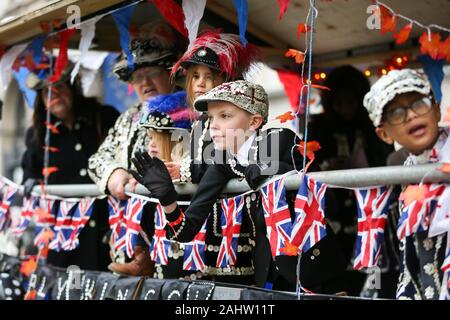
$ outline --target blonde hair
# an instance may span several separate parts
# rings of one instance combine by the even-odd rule
[[[192,81],[194,74],[195,66],[198,66],[196,65],[191,65],[187,70],[185,86],[186,88],[186,100],[188,105],[192,110],[195,98],[193,93],[192,90]],[[225,81],[225,78],[223,74],[219,73],[219,71],[212,69],[205,65],[211,72],[213,75],[213,83],[214,87],[218,86],[219,85]]]
[[[156,144],[159,151],[159,158],[164,161],[178,161],[186,155],[181,142],[171,140],[171,132],[167,130],[160,132],[155,130],[149,129],[153,140]]]

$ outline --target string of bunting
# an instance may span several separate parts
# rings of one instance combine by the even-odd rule
[[[267,233],[273,255],[297,255],[301,249],[305,253],[325,236],[325,191],[328,186],[305,175],[296,196],[294,221],[291,220],[283,182],[284,177],[273,179],[264,185],[261,190],[264,213],[268,232]],[[376,187],[355,189],[358,207],[358,233],[354,258],[354,268],[358,270],[365,268],[375,267],[378,260],[386,222],[392,187]],[[427,216],[423,216],[424,209],[430,207],[440,208],[436,204],[442,202],[443,186],[426,186],[431,190],[422,201],[413,200],[402,213],[408,212],[408,225],[416,223],[422,228],[427,223],[432,224],[431,217],[438,215],[437,212],[430,212]],[[227,239],[232,239],[234,235],[239,233],[236,227],[240,222],[239,217],[242,213],[241,196],[229,199],[224,199],[222,215],[232,215],[229,219],[222,220],[222,232],[230,236],[224,236],[224,244],[233,247],[233,243],[227,244]],[[196,243],[185,244],[184,264],[186,270],[204,270],[204,229],[196,239]],[[159,237],[160,244],[153,243],[151,248],[152,258],[162,264],[166,263],[170,246],[162,234],[155,231],[155,237]],[[43,233],[40,238],[46,238],[44,228],[53,222],[52,233],[58,233],[58,220],[61,216],[59,212],[55,217],[47,217],[41,220],[38,226],[37,234]],[[218,258],[218,265],[223,267],[233,265],[233,255],[236,251],[235,248],[220,246],[227,258]],[[164,230],[164,215],[160,208],[159,221],[155,221],[156,229]],[[133,212],[139,212],[134,205],[123,209],[123,215],[127,215],[126,211]],[[55,213],[55,202],[50,202],[51,211]],[[191,245],[198,245],[192,251],[185,250]],[[53,239],[48,239],[35,243],[40,245]],[[403,229],[404,222],[399,222],[399,231]],[[431,207],[429,202],[436,202]],[[234,209],[227,210],[227,206]],[[129,228],[130,224],[124,223]],[[427,229],[417,229],[422,231]]]
[[[284,179],[286,175],[272,179],[261,187],[263,208],[272,255],[299,256],[310,249],[326,235],[325,208],[325,193],[328,185],[314,180],[305,173],[315,158],[314,153],[321,148],[317,142],[308,140],[308,122],[311,88],[329,89],[311,82],[314,23],[318,15],[315,0],[311,0],[305,23],[298,23],[297,36],[305,35],[305,51],[289,49],[285,55],[294,59],[300,66],[298,107],[294,112],[288,112],[274,118],[282,123],[304,116],[306,125],[302,141],[293,148],[292,152],[300,152],[304,159],[302,171],[295,172],[302,177],[295,201],[295,215],[292,221],[287,203]],[[44,196],[33,195],[28,199],[24,199],[19,221],[13,224],[9,213],[15,196],[21,187],[4,178],[0,178],[0,232],[11,228],[16,235],[22,234],[32,220],[36,218],[35,243],[40,250],[37,257],[26,262],[21,268],[28,274],[33,275],[40,259],[45,257],[48,250],[72,250],[78,246],[78,235],[89,219],[94,201],[106,196],[66,199],[46,194],[44,185]],[[358,207],[358,232],[354,262],[354,269],[376,267],[379,256],[392,191],[391,187],[380,186],[354,190]],[[399,238],[431,229],[435,217],[445,216],[439,222],[449,227],[448,214],[441,209],[431,213],[424,209],[432,202],[443,202],[448,194],[447,186],[421,185],[405,189],[400,199],[405,204],[398,226]],[[133,254],[133,248],[140,231],[140,222],[145,204],[157,200],[130,193],[131,198],[124,202],[108,196],[110,226],[112,230],[111,240],[117,250],[124,250],[130,258]],[[404,43],[408,38],[414,24],[427,30],[420,38],[422,52],[428,54],[434,59],[450,59],[450,39],[441,41],[441,35],[431,32],[432,27],[446,32],[450,30],[436,25],[425,26],[416,21],[396,13],[382,2],[376,1],[380,9],[381,33],[394,32],[399,17],[410,22],[394,35],[398,44]],[[216,267],[232,267],[236,263],[237,241],[241,226],[244,195],[222,200],[221,226],[223,236]],[[56,40],[43,37],[32,41],[30,47],[26,44],[10,48],[1,58],[0,71],[5,78],[9,67],[18,72],[21,68],[44,70],[53,68],[52,63],[46,64],[41,53],[46,48],[54,48]],[[169,13],[160,1],[152,0],[163,16],[181,33],[194,40],[198,30],[196,26],[203,15],[204,5],[194,7],[192,1],[184,0],[182,9],[175,1],[170,1],[172,9]],[[82,23],[82,37],[80,41],[80,52],[87,52],[95,33],[95,23],[108,14],[113,14],[120,34],[122,49],[126,54],[128,47],[130,16],[136,2],[126,7],[116,9]],[[151,244],[152,259],[162,264],[166,264],[170,245],[164,234],[165,218],[161,208],[158,204],[155,219],[156,231]],[[185,244],[184,270],[204,270],[205,227],[200,232],[191,243]],[[49,83],[57,81],[67,62],[67,42],[74,33],[74,29],[58,30],[60,51]],[[248,1],[233,0],[238,16],[240,36],[244,45],[248,13]],[[53,28],[58,28],[58,22],[50,26],[43,23],[42,30],[54,36]],[[42,173],[45,178],[60,169],[54,167],[45,167]],[[57,127],[46,122],[47,132],[58,135]],[[280,19],[286,10],[289,1],[280,1]],[[51,152],[58,152],[51,145],[45,145],[47,158]],[[448,270],[448,261],[441,268]],[[187,21],[194,21],[192,25],[186,26]],[[442,205],[435,208],[448,208]]]
[[[405,16],[396,12],[384,3],[380,1],[374,1],[378,7],[378,13],[381,20],[381,35],[390,32],[395,33],[391,36],[396,39],[396,44],[402,44],[407,41],[414,26],[416,26],[425,30],[419,39],[422,54],[428,54],[432,59],[436,60],[445,59],[450,63],[450,36],[441,41],[441,35],[430,30],[436,29],[450,34],[450,29],[435,24],[425,25],[418,21]],[[407,24],[402,27],[398,32],[395,31],[398,24],[399,18],[407,21]]]

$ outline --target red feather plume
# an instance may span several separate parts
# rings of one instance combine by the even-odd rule
[[[213,51],[218,55],[221,72],[227,74],[227,81],[231,81],[241,76],[247,72],[252,64],[260,60],[261,56],[260,50],[255,45],[249,44],[245,47],[243,45],[238,35],[226,33],[222,33],[218,30],[209,30],[204,32],[196,39],[192,45],[175,64],[170,75],[174,75],[181,67],[181,63],[191,59],[197,50],[203,47],[207,47]]]

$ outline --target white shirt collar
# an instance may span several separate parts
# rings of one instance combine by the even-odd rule
[[[254,140],[256,137],[256,132],[254,132],[243,144],[239,149],[237,155],[235,155],[236,158],[239,164],[243,166],[248,166],[249,163],[248,158],[249,152]]]

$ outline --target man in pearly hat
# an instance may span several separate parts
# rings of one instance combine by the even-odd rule
[[[120,200],[124,200],[128,198],[125,194],[125,186],[133,180],[128,171],[132,168],[131,155],[139,151],[145,151],[149,143],[146,129],[139,124],[143,111],[143,104],[146,100],[151,99],[158,95],[172,93],[175,89],[175,85],[171,83],[169,70],[178,57],[178,51],[172,40],[176,37],[176,31],[163,22],[158,22],[146,27],[145,32],[139,33],[142,37],[131,40],[130,48],[133,58],[133,62],[127,61],[125,56],[121,56],[112,70],[120,80],[132,85],[138,97],[139,101],[136,105],[132,106],[121,115],[96,153],[89,160],[89,175],[103,193],[109,194]],[[135,249],[135,258],[131,263],[112,270],[129,275],[149,275],[152,269],[148,249],[138,245]]]

